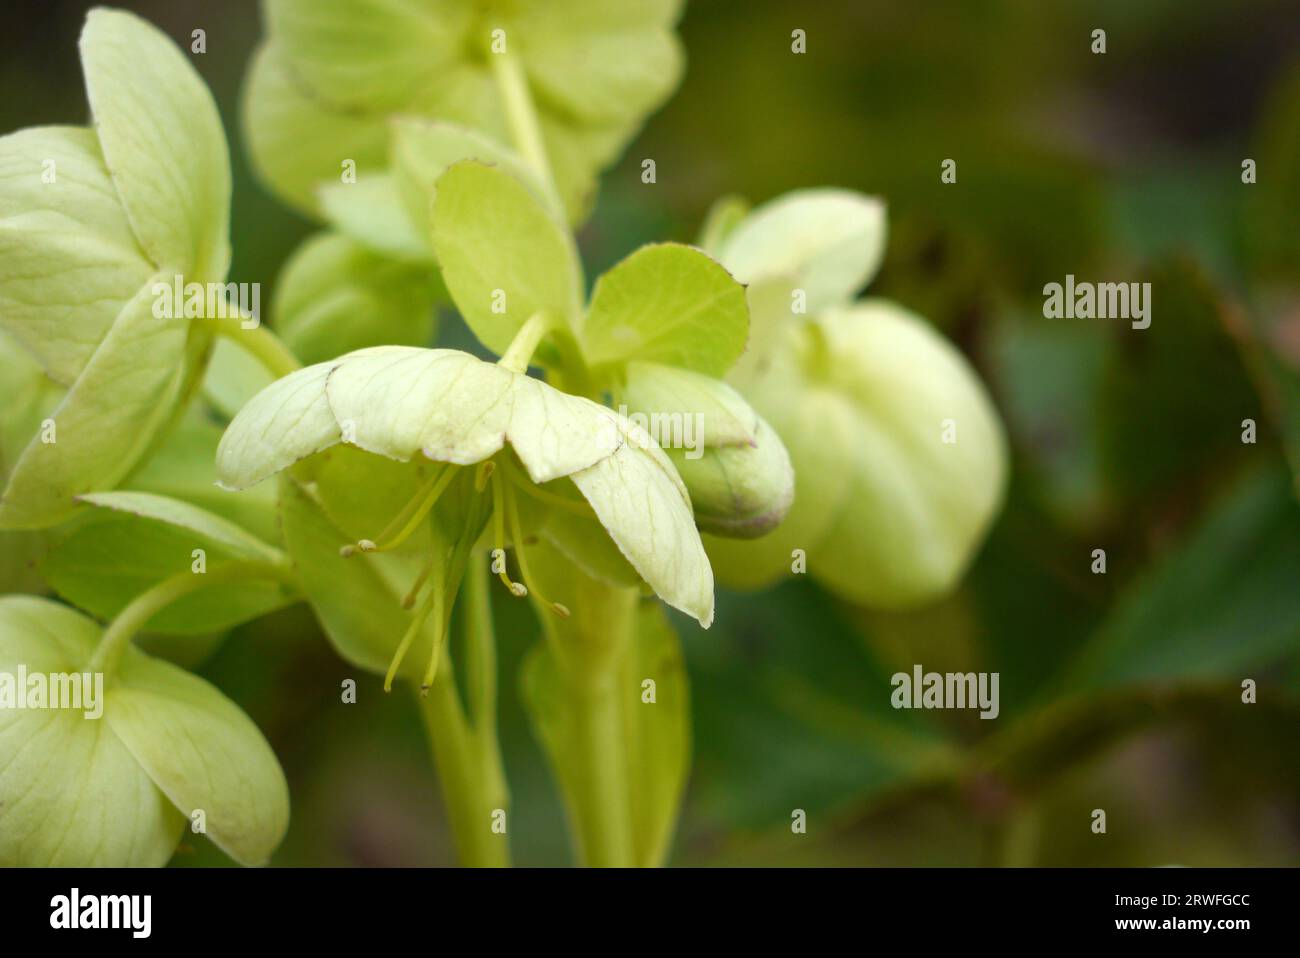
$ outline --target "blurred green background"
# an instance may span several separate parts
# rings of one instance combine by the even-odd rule
[[[870,289],[923,313],[964,348],[992,390],[1011,433],[1014,471],[1007,505],[960,591],[923,612],[885,615],[851,607],[801,580],[758,596],[720,595],[716,626],[706,633],[678,618],[692,683],[695,762],[673,864],[1295,865],[1300,862],[1300,520],[1295,480],[1300,454],[1300,9],[1293,0],[932,3],[694,0],[680,25],[689,65],[682,88],[605,178],[596,212],[579,237],[592,276],[647,240],[692,239],[711,201],[728,192],[759,201],[793,188],[833,184],[884,196],[891,210],[887,263]],[[293,821],[277,865],[449,865],[455,859],[414,704],[339,661],[302,605],[238,630],[198,667],[250,713],[274,745],[291,783]],[[193,28],[207,30],[208,53],[193,59],[218,98],[234,153],[233,281],[260,282],[268,303],[282,262],[313,227],[278,204],[250,175],[237,108],[244,68],[262,31],[255,0],[125,2],[185,45]],[[87,120],[76,43],[87,1],[6,0],[0,15],[0,130]],[[520,865],[569,861],[561,809],[515,692],[516,665],[539,631],[524,605],[501,601],[503,748],[512,791],[511,842]],[[929,671],[999,671],[1003,710],[995,722],[959,712],[894,712],[888,676],[919,662]],[[1082,280],[1153,282],[1153,324],[1141,334],[1116,321],[1043,319],[1041,287],[1070,273]],[[229,864],[202,840],[179,850],[176,865]],[[340,704],[340,681],[358,678],[359,704]],[[1108,834],[1090,832],[1092,809],[1107,809]],[[791,810],[807,811],[807,835],[791,834]],[[640,182],[641,159],[656,159],[657,183]],[[957,160],[957,184],[941,184],[940,163]],[[807,54],[789,52],[794,28],[807,31]],[[1257,705],[1240,702],[1245,678],[1259,683]],[[1107,53],[1089,52],[1094,28],[1107,30]],[[1107,574],[1090,574],[1094,548],[1108,554]],[[1258,442],[1242,444],[1242,419],[1258,422]],[[447,320],[442,338],[464,344],[468,333]],[[1258,183],[1242,184],[1243,159],[1257,161]]]

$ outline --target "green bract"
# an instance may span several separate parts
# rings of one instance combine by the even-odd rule
[[[412,536],[427,534],[426,515],[434,515],[432,552],[407,599],[410,606],[430,575],[434,581],[411,625],[412,638],[400,647],[390,667],[389,680],[398,672],[405,651],[430,615],[445,619],[466,557],[491,513],[498,549],[504,549],[507,523],[528,584],[518,497],[537,498],[556,508],[574,508],[601,525],[639,576],[668,603],[692,615],[707,627],[713,612],[712,573],[692,520],[689,496],[666,456],[643,430],[612,411],[589,400],[567,395],[523,373],[454,350],[381,347],[358,351],[281,378],[253,399],[232,422],[217,452],[218,476],[225,487],[242,490],[311,457],[344,444],[409,466],[396,479],[414,492],[386,531],[343,550],[385,553],[402,547]],[[320,462],[314,478],[307,462],[298,473],[307,484],[289,495],[320,495]],[[367,474],[354,469],[330,479],[341,495]],[[289,535],[289,547],[297,562],[320,562],[319,549],[308,561]],[[435,644],[424,684],[428,686],[440,647]],[[457,468],[486,463],[471,476]],[[367,490],[357,487],[351,494],[374,498]],[[440,464],[424,474],[420,462]],[[525,595],[525,588],[511,583],[512,592]]]
[[[964,570],[1001,503],[1006,473],[1005,439],[997,413],[966,360],[925,321],[884,300],[847,301],[878,267],[883,246],[884,218],[878,202],[841,191],[821,190],[792,194],[760,208],[714,241],[723,263],[748,282],[753,331],[750,349],[731,379],[783,438],[797,475],[794,503],[779,529],[753,545],[710,539],[709,550],[725,581],[743,587],[760,586],[790,571],[800,549],[805,553],[808,572],[849,599],[884,607],[902,607],[926,601],[951,588]]]
[[[113,674],[102,675],[102,698],[91,708],[50,708],[51,698],[38,707],[32,682],[86,671],[102,632],[96,623],[54,602],[23,596],[0,597],[0,676],[27,676],[28,684],[10,691],[26,697],[25,706],[0,708],[0,754],[7,756],[0,770],[0,866],[160,866],[169,859],[188,821],[239,862],[256,865],[266,861],[286,831],[289,810],[287,786],[279,765],[261,733],[233,702],[202,680],[174,666],[127,647]]]
[[[523,0],[504,4],[471,0],[265,0],[269,37],[251,68],[245,92],[245,121],[255,164],[280,196],[301,209],[319,212],[318,186],[339,183],[342,162],[352,160],[363,177],[390,169],[392,143],[388,120],[403,115],[448,121],[509,143],[512,122],[523,97],[535,102],[540,139],[565,207],[576,220],[589,206],[596,174],[620,152],[649,112],[657,107],[678,82],[683,58],[673,30],[681,0]]]
[[[221,283],[228,267],[229,163],[225,139],[211,95],[181,52],[162,33],[131,14],[95,9],[88,17],[80,45],[94,128],[48,127],[26,129],[0,139],[0,324],[38,360],[47,375],[68,390],[53,414],[54,433],[33,437],[12,469],[0,506],[0,526],[31,528],[52,525],[73,512],[75,494],[115,486],[146,453],[197,375],[211,335],[184,318],[159,318],[154,285]]]

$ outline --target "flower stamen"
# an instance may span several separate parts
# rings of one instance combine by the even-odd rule
[[[384,688],[386,692],[391,691],[393,681],[406,655],[416,636],[438,604],[441,590],[436,582],[414,614],[410,623],[398,646],[385,675]],[[435,555],[433,565],[437,564]]]
[[[500,558],[501,568],[493,569],[512,594],[517,597],[525,597],[528,593],[527,587],[510,579],[505,561],[505,514],[502,488],[504,481],[501,477],[495,477],[491,484],[493,488],[493,564]]]
[[[456,474],[456,467],[445,465],[435,471],[381,533],[378,540],[360,539],[353,545],[343,546],[339,554],[346,559],[358,551],[365,552],[383,552],[397,548],[413,534],[431,510]]]
[[[513,487],[508,487],[505,492],[505,497],[514,545],[521,576],[526,587],[539,602],[550,607],[553,612],[562,618],[568,618],[571,614],[570,610],[562,604],[547,599],[536,586],[528,567],[517,503]]]

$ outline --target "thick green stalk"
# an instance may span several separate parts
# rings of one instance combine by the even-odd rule
[[[242,323],[252,317],[240,315],[237,311],[226,317],[197,320],[209,331],[233,341],[257,360],[274,378],[280,378],[301,368],[301,363],[281,340],[267,327],[260,323],[248,329]],[[232,305],[230,310],[238,310]]]
[[[419,700],[460,861],[470,867],[507,867],[510,863],[508,835],[493,829],[498,820],[509,827],[504,818],[509,802],[497,735],[496,716],[496,657],[488,592],[487,563],[476,556],[467,567],[464,595],[466,671],[470,709],[468,715],[461,702],[450,657],[445,651],[430,692]]]
[[[627,746],[626,711],[620,695],[629,693],[621,681],[633,638],[639,589],[612,586],[584,577],[579,570],[560,559],[561,573],[582,584],[571,619],[560,619],[543,610],[547,639],[558,666],[562,686],[559,701],[568,718],[561,724],[570,731],[571,740],[565,743],[563,767],[556,768],[566,794],[579,860],[585,865],[599,867],[628,867],[636,864],[632,828]]]
[[[510,52],[489,53],[490,59],[512,138],[519,153],[543,182],[553,185],[554,180],[548,160],[537,114],[521,62]]]

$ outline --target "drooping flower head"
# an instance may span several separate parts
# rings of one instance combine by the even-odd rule
[[[1006,444],[997,412],[967,360],[928,323],[898,305],[879,299],[851,300],[878,268],[885,246],[885,210],[879,200],[842,190],[803,190],[773,200],[744,217],[719,217],[708,243],[711,252],[748,285],[752,332],[749,350],[729,378],[781,435],[796,469],[796,495],[788,517],[774,533],[752,544],[710,538],[709,551],[725,582],[740,587],[761,586],[790,571],[794,550],[802,550],[809,573],[848,599],[882,607],[905,607],[928,601],[951,589],[967,566],[1002,502],[1006,473]]]
[[[575,512],[587,522],[599,524],[637,575],[664,600],[709,626],[713,612],[713,576],[692,518],[689,495],[670,462],[646,432],[619,414],[585,398],[568,395],[524,373],[510,350],[498,365],[455,350],[376,346],[303,369],[274,383],[251,401],[232,422],[218,450],[218,475],[223,486],[239,490],[295,466],[310,492],[312,464],[341,444],[408,466],[405,477],[414,491],[385,527],[352,543],[340,543],[340,559],[401,550],[414,540],[428,551],[409,585],[404,605],[416,607],[386,669],[389,686],[427,622],[433,629],[420,685],[427,689],[438,666],[454,593],[480,534],[490,523],[495,569],[514,595],[529,594],[561,616],[570,611],[561,603],[540,595],[528,565],[525,497],[536,511]],[[513,582],[504,563],[504,549],[513,543],[522,582]],[[526,340],[536,335],[531,327],[520,334]]]

